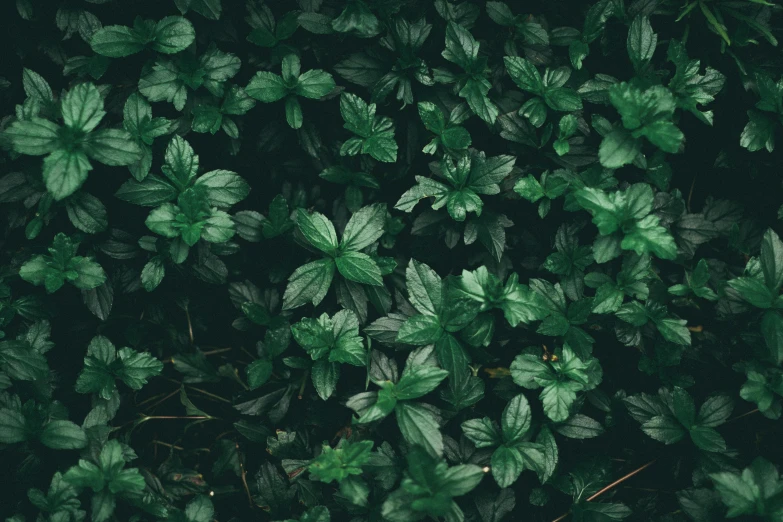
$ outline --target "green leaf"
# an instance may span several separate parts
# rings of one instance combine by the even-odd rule
[[[552,420],[556,422],[561,422],[566,420],[570,414],[570,409],[576,400],[576,392],[582,387],[576,383],[567,381],[565,382],[556,382],[546,386],[541,393],[541,398],[543,405],[545,414]]]
[[[92,522],[103,522],[109,519],[114,512],[116,505],[116,501],[114,496],[110,490],[104,490],[94,493],[91,504],[91,518]]]
[[[463,372],[467,369],[470,359],[466,351],[453,335],[446,333],[439,338],[435,343],[435,349],[439,364],[452,375]]]
[[[20,411],[8,408],[0,408],[0,441],[4,444],[13,444],[25,441],[28,436],[24,417]]]
[[[334,261],[340,274],[347,279],[358,283],[379,286],[383,285],[381,270],[373,259],[368,255],[358,252],[352,252],[348,251],[341,254]]]
[[[165,275],[165,266],[162,258],[157,256],[146,263],[141,273],[141,279],[142,285],[146,291],[151,292],[160,285]]]
[[[175,226],[177,224],[177,217],[179,210],[177,206],[169,203],[165,203],[155,209],[150,213],[145,221],[145,225],[152,231],[165,237],[172,238],[178,237],[180,233],[179,229]]]
[[[762,240],[760,261],[762,270],[767,287],[774,291],[778,291],[783,283],[783,243],[778,236],[772,229],[768,229],[765,233]]]
[[[386,209],[385,205],[379,204],[374,204],[360,209],[352,215],[344,230],[340,247],[342,251],[360,251],[374,243],[383,235],[386,216]]]
[[[425,315],[416,315],[407,319],[400,328],[396,338],[397,342],[405,344],[422,345],[431,344],[443,337],[444,331],[436,317]]]
[[[609,91],[610,101],[620,114],[625,128],[633,132],[633,137],[645,136],[652,143],[665,152],[674,153],[678,152],[683,136],[682,132],[670,121],[676,106],[675,99],[669,90],[661,86],[653,86],[643,91],[638,88],[626,83],[620,83],[611,87]]]
[[[188,522],[209,522],[213,520],[215,511],[211,500],[206,495],[198,495],[185,506],[185,515]]]
[[[45,425],[40,434],[40,442],[51,449],[77,449],[84,448],[87,444],[87,436],[82,428],[70,421],[64,420],[53,420]]]
[[[528,389],[535,389],[541,387],[542,383],[546,384],[555,379],[555,374],[552,368],[543,360],[539,357],[529,354],[523,354],[515,357],[510,367],[510,370],[513,381],[518,385]]]
[[[686,325],[687,321],[670,318],[659,319],[654,321],[658,330],[664,338],[668,341],[679,345],[690,346],[691,342],[690,332]]]
[[[90,44],[94,52],[100,55],[114,58],[125,57],[140,52],[144,47],[145,43],[134,30],[126,26],[116,25],[104,27],[95,32],[90,40]]]
[[[174,136],[167,146],[164,159],[165,163],[161,169],[168,179],[172,182],[181,190],[188,186],[192,179],[196,176],[199,166],[199,157],[194,153],[193,149],[188,142],[179,136]]]
[[[135,351],[129,348],[123,348],[116,352],[114,345],[106,337],[98,336],[93,338],[88,347],[87,355],[84,360],[84,367],[78,377],[75,389],[80,393],[97,393],[101,398],[109,400],[116,390],[115,379],[119,379],[132,389],[139,390],[146,384],[148,379],[161,373],[163,366],[161,362],[147,353]]]
[[[542,94],[544,89],[544,85],[540,74],[532,63],[525,58],[506,56],[504,59],[506,69],[512,79],[522,90],[536,94]]]
[[[679,387],[675,387],[671,395],[671,404],[673,412],[678,421],[687,429],[691,429],[695,422],[696,418],[696,411],[694,401],[686,391]]]
[[[342,94],[340,100],[340,111],[344,121],[345,128],[361,137],[366,138],[372,134],[372,126],[374,121],[376,108],[375,104],[366,104],[360,97],[350,94]]]
[[[395,394],[398,400],[407,400],[419,398],[433,391],[448,375],[448,371],[432,366],[420,365],[422,366],[416,366],[405,372],[394,388]]]
[[[68,91],[63,97],[61,103],[61,109],[64,122],[65,125],[75,130],[80,130],[87,133],[95,129],[105,115],[103,100],[99,91],[92,83],[82,83]]]
[[[734,409],[734,402],[732,397],[728,395],[717,395],[707,399],[702,405],[699,410],[697,421],[699,425],[706,427],[713,428],[718,426],[726,422]]]
[[[153,207],[176,199],[178,192],[171,184],[154,174],[151,174],[145,177],[143,181],[129,180],[124,183],[120,187],[115,194],[115,196],[127,202],[143,206],[148,206]]]
[[[66,199],[66,211],[71,222],[77,229],[90,234],[95,234],[104,230],[108,227],[107,210],[99,199],[85,192],[79,192]]]
[[[763,113],[755,110],[749,110],[747,113],[749,120],[742,132],[740,138],[740,145],[752,152],[765,149],[769,152],[773,152],[775,143],[774,138],[776,123],[774,119]]]
[[[298,77],[298,81],[294,91],[297,95],[312,99],[317,99],[327,95],[334,89],[336,85],[332,76],[328,73],[322,70],[309,70]]]
[[[511,399],[504,408],[501,420],[501,425],[504,442],[510,445],[522,440],[530,429],[532,416],[529,404],[525,396],[520,394]]]
[[[442,53],[443,58],[458,65],[464,69],[468,69],[477,60],[479,49],[479,45],[467,29],[456,23],[451,22],[447,25],[445,39],[445,49]]]
[[[335,251],[338,247],[338,242],[336,232],[330,220],[318,212],[308,213],[300,208],[297,215],[297,225],[300,231],[310,244],[322,251],[329,254]]]
[[[359,136],[344,143],[339,154],[344,155],[368,154],[379,161],[388,163],[395,162],[397,157],[397,145],[394,139],[394,125],[389,118],[376,116],[376,104],[368,104],[356,95],[343,93],[340,99],[340,111],[344,121],[344,128]]]
[[[118,358],[121,363],[120,368],[114,370],[116,376],[121,380],[129,387],[134,390],[139,390],[146,384],[148,379],[160,374],[163,368],[162,362],[145,352],[138,352],[129,348],[121,348],[118,352]]]
[[[153,41],[151,45],[153,50],[166,54],[174,54],[183,51],[193,43],[195,39],[195,31],[192,24],[185,18],[178,16],[168,16],[157,22],[154,30]]]
[[[486,417],[482,419],[473,419],[463,422],[461,425],[462,430],[467,438],[471,440],[476,448],[481,448],[497,446],[502,444],[501,433],[496,424]]]
[[[331,284],[335,269],[335,262],[330,259],[323,259],[306,264],[300,267],[289,277],[287,286],[283,298],[283,310],[296,308],[310,302],[315,306],[324,298]]]
[[[772,360],[779,365],[783,360],[783,318],[778,312],[768,311],[763,314],[761,325],[761,331]]]
[[[334,481],[341,483],[348,477],[362,474],[362,467],[370,461],[373,442],[368,440],[356,442],[345,440],[335,449],[327,445],[323,445],[321,454],[307,466],[313,479],[326,483]]]
[[[379,21],[366,5],[362,2],[350,2],[345,8],[340,15],[331,22],[331,26],[334,31],[341,33],[351,33],[361,38],[369,38],[377,35],[380,31]]]
[[[248,95],[253,98],[264,103],[271,103],[284,98],[289,93],[289,88],[281,77],[273,73],[264,71],[258,71],[250,81],[245,90]]]
[[[285,108],[286,120],[289,126],[294,129],[300,129],[303,123],[303,116],[300,103],[295,97],[289,97],[285,99]]]
[[[556,111],[569,112],[576,111],[582,109],[582,102],[578,93],[571,89],[563,87],[558,87],[556,88],[547,88],[544,94],[544,99],[549,107]]]
[[[47,102],[52,102],[54,98],[52,90],[47,81],[38,73],[27,68],[24,68],[22,75],[22,82],[25,93],[28,97]]]
[[[551,312],[543,298],[537,293],[531,290],[527,287],[516,283],[516,278],[513,274],[507,282],[503,294],[504,299],[500,306],[509,325],[516,326],[520,323],[526,324],[535,321],[545,319]]]
[[[701,426],[697,426],[690,430],[690,435],[691,439],[698,448],[704,451],[721,453],[726,451],[727,447],[725,441],[717,431],[711,428]]]
[[[49,293],[56,291],[67,281],[81,289],[91,289],[102,285],[106,279],[106,275],[100,265],[88,258],[75,255],[76,247],[70,238],[60,233],[55,236],[52,246],[49,250],[50,256],[35,256],[20,267],[19,275],[25,280],[37,286],[44,285]]]
[[[241,201],[247,197],[250,192],[250,186],[241,176],[234,172],[226,170],[214,170],[201,175],[196,181],[195,185],[205,187],[206,189],[206,196],[210,205],[223,208],[229,207]]]
[[[620,128],[613,130],[610,134],[606,135],[601,142],[599,149],[599,159],[602,166],[609,168],[616,169],[628,164],[632,163],[641,150],[641,142],[632,136],[632,134],[624,129]]]
[[[652,438],[665,444],[672,444],[678,442],[685,436],[687,432],[675,418],[665,415],[659,415],[652,418],[641,425],[642,431]]]
[[[499,112],[498,107],[486,96],[491,88],[491,84],[484,78],[477,79],[473,78],[469,78],[459,92],[459,96],[465,99],[472,112],[487,123],[494,124]]]
[[[104,129],[90,133],[85,139],[83,144],[84,150],[90,158],[110,166],[125,166],[130,165],[138,161],[141,156],[141,149],[137,143],[132,140],[131,136],[127,131],[118,129]]]
[[[327,400],[333,394],[336,389],[339,376],[339,364],[330,362],[326,360],[318,360],[313,365],[311,371],[312,381],[317,393],[322,400]]]
[[[43,177],[47,190],[56,200],[60,200],[74,193],[87,180],[88,172],[93,169],[86,155],[82,151],[70,152],[59,148],[44,159]]]
[[[649,18],[645,16],[637,15],[632,22],[629,29],[627,41],[627,50],[635,69],[640,70],[649,63],[654,53],[657,42],[657,36],[650,25]]]
[[[728,285],[739,293],[743,299],[752,305],[759,308],[766,309],[771,307],[776,296],[772,292],[760,279],[749,277],[741,277],[727,281]]]
[[[555,430],[560,434],[566,437],[574,439],[587,439],[596,437],[604,433],[604,428],[599,422],[585,415],[577,413],[564,422],[556,426]]]
[[[518,478],[524,468],[522,457],[517,449],[504,446],[500,446],[492,455],[490,462],[493,476],[501,488],[505,488],[511,486]]]
[[[28,120],[18,120],[14,121],[4,134],[10,141],[15,151],[21,154],[34,155],[38,156],[48,154],[56,150],[59,145],[58,125],[47,120],[35,116]]]
[[[361,424],[377,421],[382,419],[389,415],[394,410],[398,400],[386,389],[382,389],[377,395],[377,401],[362,410],[362,415],[354,421]],[[346,404],[353,409],[358,409],[351,405],[351,400]],[[375,395],[373,392],[369,392],[365,395]]]
[[[35,381],[45,379],[49,376],[49,367],[46,359],[44,355],[33,350],[24,342],[9,341],[0,343],[0,365],[9,378],[24,381]]]
[[[421,313],[427,315],[435,316],[439,314],[442,306],[442,287],[441,280],[437,273],[427,265],[419,262],[412,258],[406,270],[406,282],[411,304]]]
[[[270,239],[282,234],[293,228],[294,222],[289,219],[289,210],[287,202],[283,196],[279,194],[270,202],[268,219],[263,224],[263,234],[265,238]]]
[[[405,402],[398,402],[395,408],[395,413],[397,420],[397,424],[404,439],[411,444],[419,445],[426,450],[429,455],[436,457],[442,455],[443,451],[443,439],[438,424],[433,417],[432,412],[423,406],[415,403]]]
[[[742,515],[760,515],[779,512],[779,504],[776,500],[783,485],[780,482],[778,472],[774,465],[763,458],[758,457],[740,474],[725,471],[709,475],[724,504],[729,508],[726,516],[730,518]]]

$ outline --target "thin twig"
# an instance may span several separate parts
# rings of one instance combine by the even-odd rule
[[[625,481],[629,479],[655,463],[658,459],[653,459],[645,464],[608,485],[586,499],[587,502],[591,502],[603,494],[609,491]],[[552,522],[559,522],[565,519],[570,514],[570,510],[554,520]]]
[[[212,419],[215,417],[207,416],[145,416],[140,419],[144,421],[151,420],[169,420],[178,419],[197,420],[201,420]]]
[[[596,493],[590,497],[588,497],[587,502],[591,501],[625,481],[639,473],[653,464],[658,460],[654,459],[633,471],[627,474],[614,482],[603,488]]]
[[[178,394],[180,390],[178,389],[177,389],[172,392],[162,399],[156,402],[147,408],[147,410],[151,410],[158,406],[169,399]]]
[[[299,389],[298,398],[300,400],[303,398],[304,392],[309,375],[309,371],[306,371],[304,375]]]
[[[192,390],[217,400],[221,401],[225,403],[231,404],[231,401],[221,396],[214,394],[202,389],[196,387],[190,386],[187,387]]]
[[[176,445],[167,443],[162,441],[154,440],[151,442],[156,445],[159,445],[167,447],[171,449],[177,450],[184,451],[184,448]]]
[[[188,308],[186,305],[185,309],[188,326],[188,331],[190,344],[193,345],[194,343],[194,337],[192,323]]]
[[[233,350],[233,347],[227,347],[223,348],[215,349],[207,351],[203,351],[202,354],[206,356],[223,353]]]
[[[160,398],[166,395],[166,393],[161,393],[149,397],[142,401],[136,404],[136,407],[141,407],[148,403]]]
[[[200,352],[203,353],[201,354],[207,356],[214,355],[227,352],[233,350],[233,347],[227,347],[225,348],[215,349],[213,350]],[[164,360],[163,363],[166,364],[170,364],[172,361],[171,357],[170,359]]]
[[[183,447],[157,440],[153,440],[152,443],[158,445],[168,447],[175,450],[186,451],[192,451],[209,453],[212,451],[208,448],[195,448],[191,450],[187,450]]]
[[[727,420],[726,423],[730,423],[756,413],[759,412],[759,408],[757,408]]]
[[[687,204],[686,206],[689,213],[691,213],[691,201],[699,171],[696,171],[691,184],[687,200]]]
[[[234,368],[233,374],[233,380],[237,383],[242,387],[243,387],[245,391],[249,391],[250,389],[243,381],[239,375],[238,369]]]
[[[142,414],[140,418],[126,422],[118,427],[113,428],[114,431],[122,429],[126,426],[134,424],[134,428],[139,425],[149,420],[175,420],[179,419],[190,420],[219,420],[219,418],[210,416],[148,416]]]
[[[246,478],[247,472],[245,468],[241,458],[240,457],[239,462],[241,473],[241,478],[245,492],[246,492],[250,507],[253,508],[254,506],[253,500],[247,482]],[[235,443],[238,451],[239,445]]]

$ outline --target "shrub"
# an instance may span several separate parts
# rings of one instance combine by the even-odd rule
[[[4,465],[4,515],[9,522],[282,520],[306,522],[511,521],[714,521],[735,517],[783,522],[783,483],[779,477],[783,375],[783,259],[779,129],[783,121],[783,60],[777,47],[781,7],[765,0],[604,0],[581,2],[257,0],[17,0],[0,6],[5,21],[0,103],[2,249],[0,255],[0,449]]]

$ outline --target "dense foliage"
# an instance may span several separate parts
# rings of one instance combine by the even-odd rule
[[[1,3],[0,140],[0,457],[4,466],[2,514],[7,522],[208,521],[403,522],[426,519],[458,521],[717,521],[726,518],[783,522],[783,429],[783,243],[780,238],[783,102],[782,7],[774,0],[625,0],[513,2],[474,0],[8,0]]]

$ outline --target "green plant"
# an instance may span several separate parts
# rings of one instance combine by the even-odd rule
[[[715,522],[725,519],[783,521],[783,424],[783,261],[781,184],[783,105],[783,57],[777,48],[783,8],[766,0],[603,0],[529,3],[469,0],[244,0],[17,0],[0,3],[4,57],[0,72],[0,452],[3,464],[3,516],[7,522],[155,521],[386,522],[616,521]]]

